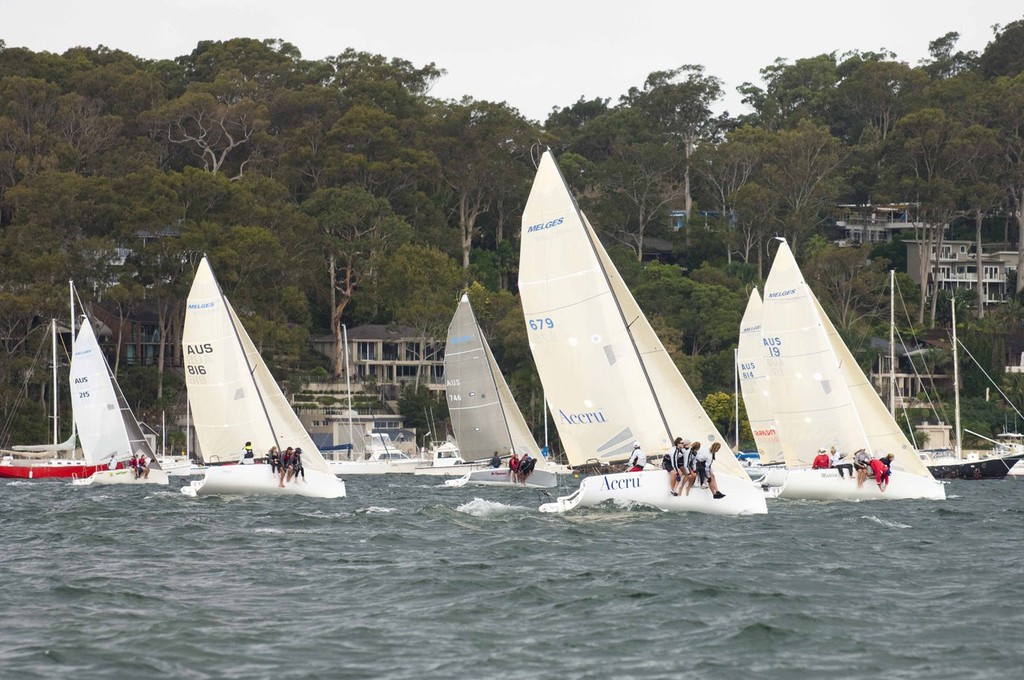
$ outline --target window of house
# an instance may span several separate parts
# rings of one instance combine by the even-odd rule
[[[357,342],[357,355],[360,360],[376,360],[377,357],[376,352],[376,343],[364,341]]]
[[[420,342],[405,342],[405,360],[410,361],[418,361],[420,358]]]
[[[382,345],[382,359],[385,361],[397,361],[399,356],[398,348],[398,344],[393,342],[384,342]]]
[[[417,366],[413,365],[396,365],[396,376],[399,378],[414,378],[417,374]]]

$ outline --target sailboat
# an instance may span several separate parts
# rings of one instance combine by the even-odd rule
[[[5,452],[0,462],[0,478],[37,479],[63,478],[68,479],[88,476],[100,469],[100,462],[75,457],[77,436],[73,426],[70,436],[64,442],[59,442],[59,401],[58,356],[57,349],[59,344],[56,319],[52,319],[50,325],[52,349],[52,411],[53,443],[42,445],[14,445],[10,453]],[[71,318],[72,352],[74,344],[74,330],[75,312],[73,284],[69,281]]]
[[[783,443],[779,437],[772,411],[769,361],[764,355],[761,333],[763,304],[756,286],[752,291],[741,322],[737,351],[739,383],[752,433],[758,450],[759,464],[747,468],[748,475],[764,486],[779,487],[784,483],[786,473]]]
[[[765,358],[771,378],[771,404],[789,473],[778,495],[783,498],[826,500],[859,499],[945,499],[944,485],[935,480],[889,412],[809,288],[784,238],[780,245],[765,285],[761,330]],[[860,486],[851,476],[841,477],[837,469],[810,469],[811,460],[817,448],[835,446],[838,451],[851,453],[862,448],[876,458],[891,453],[895,455],[888,487],[883,491],[870,479]]]
[[[274,445],[282,452],[288,447],[301,448],[305,477],[289,481],[282,486],[269,465],[264,463],[210,466],[203,477],[180,490],[188,496],[219,494],[271,494],[334,498],[345,496],[345,483],[335,476],[295,414],[217,282],[205,255],[200,262],[188,297],[182,341],[188,397],[199,445],[208,459],[238,458],[244,442],[251,442],[255,451],[267,451]]]
[[[979,455],[975,453],[964,454],[962,446],[963,430],[961,424],[959,362],[959,351],[956,324],[956,303],[955,298],[951,300],[954,389],[954,419],[955,447],[950,451],[936,452],[923,457],[930,472],[938,479],[1000,479],[1006,477],[1017,463],[1024,459],[1024,446],[994,440],[969,430],[967,431],[995,444],[995,448],[987,455]]]
[[[589,222],[575,202],[550,150],[543,153],[523,216],[518,280],[531,349],[568,461],[573,468],[590,463],[625,462],[636,440],[648,454],[667,451],[677,435],[702,442],[703,446],[720,445],[713,468],[723,498],[714,499],[709,489],[695,488],[688,495],[672,496],[667,474],[663,469],[584,476],[577,491],[539,508],[545,512],[560,512],[613,500],[642,503],[670,511],[692,511],[720,515],[762,514],[768,511],[762,490],[753,484],[690,389],[621,278]]]
[[[99,469],[87,477],[73,479],[75,485],[143,484],[168,484],[168,476],[162,469],[121,391],[100,348],[88,317],[83,317],[73,353],[69,378],[74,416],[85,459],[97,464],[106,463],[106,469]],[[147,475],[136,478],[136,470],[123,466],[133,455],[144,456],[149,460]]]
[[[516,453],[520,456],[527,454],[537,460],[536,467],[524,482],[519,482],[508,467],[486,468],[468,472],[462,477],[445,482],[450,486],[479,485],[551,488],[557,485],[556,469],[544,458],[518,407],[476,319],[468,295],[463,294],[448,329],[444,362],[447,401],[453,429],[462,454],[471,460],[488,459],[495,453],[503,457]]]

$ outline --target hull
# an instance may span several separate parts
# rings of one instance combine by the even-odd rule
[[[938,464],[932,463],[927,466],[936,479],[1000,479],[1006,477],[1019,461],[1024,460],[1024,453],[998,457],[994,457],[971,461],[952,462],[947,464]]]
[[[695,488],[686,496],[671,496],[667,475],[663,470],[639,471],[592,476],[582,479],[579,489],[569,496],[559,498],[554,502],[540,506],[540,512],[564,512],[580,507],[590,507],[609,501],[640,503],[671,512],[693,512],[718,515],[750,515],[767,513],[767,504],[761,489],[748,480],[726,475],[718,477],[719,490],[726,496],[715,500],[707,488]]]
[[[469,472],[490,469],[488,464],[483,464],[465,463],[467,464],[434,466],[432,465],[421,465],[413,470],[413,475],[424,476],[460,477],[464,476]]]
[[[401,474],[411,474],[423,462],[418,460],[398,461],[327,461],[334,475],[342,476],[365,475]]]
[[[764,487],[776,488],[784,486],[789,470],[783,465],[774,465],[766,466],[752,465],[744,468],[752,481]]]
[[[31,479],[69,479],[89,477],[99,470],[107,470],[106,465],[87,465],[79,461],[57,459],[45,461],[8,462],[0,465],[0,478]]]
[[[320,498],[340,498],[346,495],[344,482],[337,477],[313,470],[305,470],[305,479],[287,481],[283,489],[279,485],[279,477],[271,471],[270,466],[265,464],[210,467],[203,479],[194,481],[181,489],[181,493],[192,497],[214,495],[287,495]]]
[[[190,460],[186,458],[162,458],[158,460],[162,469],[169,477],[188,476],[192,473],[192,464]]]
[[[108,485],[168,485],[168,474],[163,470],[151,469],[147,478],[136,478],[133,470],[125,468],[112,470],[106,469],[97,471],[89,477],[72,479],[72,483],[77,486]]]
[[[557,478],[555,473],[544,470],[534,470],[524,483],[516,482],[507,468],[489,468],[482,470],[472,471],[457,479],[447,480],[445,484],[452,487],[471,486],[488,486],[530,488],[554,488],[557,484]]]
[[[794,500],[895,500],[916,499],[945,500],[945,486],[937,480],[894,470],[885,492],[880,491],[871,474],[860,488],[855,477],[840,478],[838,471],[833,469],[816,470],[810,469],[791,469],[777,497]]]

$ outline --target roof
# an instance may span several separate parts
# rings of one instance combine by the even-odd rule
[[[423,333],[409,326],[376,324],[368,324],[348,329],[347,333],[349,340],[374,340],[397,341],[408,339],[421,339],[425,337]]]

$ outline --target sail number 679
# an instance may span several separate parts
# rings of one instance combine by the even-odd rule
[[[537,330],[550,329],[554,327],[554,323],[552,319],[548,317],[543,317],[545,318],[531,319],[527,322],[531,330]]]

